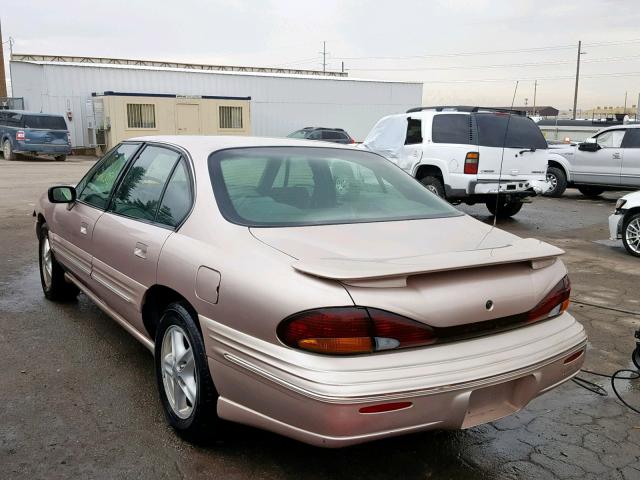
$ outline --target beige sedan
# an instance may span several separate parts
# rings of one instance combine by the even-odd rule
[[[319,446],[338,447],[421,430],[466,428],[513,414],[534,398],[576,375],[583,362],[586,339],[583,327],[568,313],[570,286],[560,249],[533,239],[522,239],[472,219],[434,195],[397,167],[375,153],[309,141],[237,137],[143,137],[123,142],[105,155],[75,187],[53,186],[41,199],[35,211],[42,285],[46,297],[54,301],[70,300],[82,292],[154,353],[161,401],[170,425],[187,438],[215,435],[221,418],[263,428]]]

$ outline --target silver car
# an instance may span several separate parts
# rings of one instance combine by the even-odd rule
[[[104,156],[75,187],[53,186],[41,199],[35,211],[42,286],[47,299],[71,300],[81,291],[154,353],[160,396],[169,423],[187,439],[216,434],[220,418],[260,427],[319,446],[338,447],[421,430],[466,428],[509,415],[576,374],[583,363],[586,340],[584,329],[568,312],[570,286],[560,249],[533,239],[522,239],[472,219],[433,194],[400,169],[375,153],[310,141],[237,137],[143,137],[122,143]]]

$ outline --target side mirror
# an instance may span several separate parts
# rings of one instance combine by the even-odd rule
[[[73,203],[76,199],[76,191],[74,187],[70,186],[56,186],[48,188],[48,200],[52,203]]]
[[[578,145],[578,149],[582,151],[595,152],[601,149],[600,145],[598,145],[595,141],[595,139],[587,139],[593,141],[586,141]]]

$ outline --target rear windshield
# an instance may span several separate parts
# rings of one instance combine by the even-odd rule
[[[307,130],[300,130],[293,132],[286,137],[293,138],[303,139],[307,137],[306,136],[308,132]]]
[[[59,116],[35,115],[24,115],[23,118],[24,124],[24,128],[42,129],[55,130],[66,130],[67,128],[66,123],[63,117]]]
[[[213,153],[209,158],[209,169],[216,199],[223,215],[231,222],[248,226],[297,226],[370,222],[448,217],[462,215],[456,209],[427,190],[413,178],[380,156],[367,152],[327,148],[299,147],[261,147],[229,149]]]
[[[476,116],[479,146],[492,147],[498,147],[515,148],[527,148],[544,149],[548,148],[546,141],[539,128],[532,120],[527,117],[513,114],[491,113],[478,113]],[[508,123],[508,129],[505,139],[505,132],[507,128]]]

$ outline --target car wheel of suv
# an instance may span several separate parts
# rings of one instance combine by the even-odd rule
[[[3,155],[5,160],[15,160],[16,156],[13,152],[11,144],[9,140],[5,140],[3,144]]]
[[[428,190],[441,198],[445,198],[445,192],[443,184],[441,180],[435,177],[431,176],[426,176],[422,178],[421,177],[420,181]]]
[[[546,176],[547,182],[551,184],[551,189],[544,194],[545,196],[554,197],[561,197],[566,189],[567,185],[567,180],[564,171],[559,168],[555,167],[548,167]]]
[[[160,321],[155,340],[155,364],[157,381],[162,404],[169,423],[181,436],[191,441],[203,440],[215,433],[219,420],[216,413],[217,392],[210,374],[202,336],[196,324],[196,314],[191,312],[183,303],[173,303],[167,307]]]
[[[66,161],[67,156],[65,155],[59,155],[54,157],[55,161]]]
[[[500,198],[496,203],[496,199],[491,199],[486,201],[486,206],[490,213],[498,218],[507,218],[511,217],[516,214],[520,211],[523,205],[521,201],[517,200],[513,200],[507,201]]]
[[[65,280],[63,267],[57,262],[51,249],[47,224],[46,223],[41,226],[39,244],[39,266],[41,283],[44,294],[47,299],[54,301],[67,301],[75,299],[79,293],[79,289],[74,285]]]
[[[631,215],[629,219],[625,221],[622,231],[622,235],[623,243],[628,253],[636,257],[640,257],[640,212],[635,214]]]
[[[589,197],[596,197],[600,195],[605,191],[604,188],[586,185],[582,185],[577,187],[578,189],[584,196]]]

